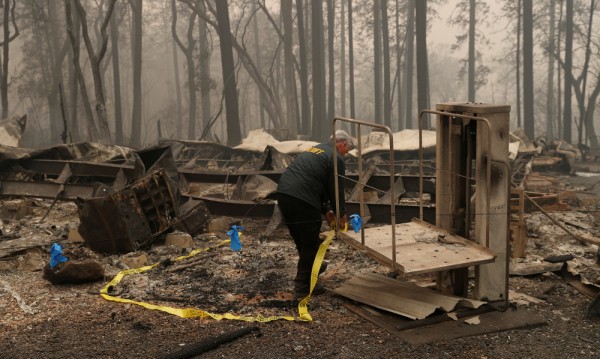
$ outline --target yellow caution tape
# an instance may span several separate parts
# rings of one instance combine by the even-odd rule
[[[124,270],[120,272],[104,287],[100,291],[100,295],[105,299],[111,301],[138,305],[148,309],[161,311],[184,318],[189,318],[198,317],[203,318],[210,317],[216,320],[228,319],[231,320],[239,320],[249,322],[261,322],[265,323],[277,320],[299,321],[312,321],[312,318],[308,312],[307,305],[311,294],[317,281],[320,267],[327,249],[335,235],[335,230],[331,230],[325,240],[321,244],[319,248],[312,268],[309,294],[301,300],[298,306],[299,317],[289,316],[271,316],[265,317],[261,315],[253,316],[240,316],[229,313],[221,314],[211,313],[200,309],[192,308],[176,308],[164,306],[117,297],[108,294],[108,290],[116,285],[127,275],[138,274],[149,270],[160,264],[160,263],[133,269]],[[192,257],[201,252],[213,249],[212,248],[197,249],[186,255],[175,258],[176,261]],[[229,239],[218,244],[217,247],[230,243]]]
[[[311,273],[310,284],[310,290],[308,295],[299,302],[298,309],[299,315],[299,319],[303,321],[312,321],[312,318],[308,312],[307,304],[309,300],[313,290],[317,282],[320,268],[324,258],[326,251],[328,248],[335,235],[335,230],[331,229],[327,237],[320,245],[314,261]]]

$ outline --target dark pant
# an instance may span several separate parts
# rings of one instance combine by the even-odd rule
[[[322,223],[321,210],[299,199],[282,193],[278,193],[278,203],[284,220],[295,243],[299,256],[297,267],[297,274],[294,280],[295,286],[294,290],[296,297],[302,297],[308,295],[310,288],[310,279],[312,267],[316,254],[321,243],[319,236]]]

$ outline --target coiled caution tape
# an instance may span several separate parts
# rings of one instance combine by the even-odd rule
[[[109,289],[118,284],[125,276],[142,273],[156,267],[160,263],[133,269],[124,270],[120,272],[104,287],[100,291],[100,295],[107,300],[122,303],[126,303],[138,305],[148,309],[161,311],[184,318],[195,318],[193,317],[205,318],[209,317],[218,320],[226,319],[231,320],[237,320],[249,322],[260,322],[264,323],[277,320],[300,321],[313,321],[308,311],[307,305],[318,278],[318,273],[326,252],[335,235],[335,230],[331,230],[326,238],[321,244],[316,255],[312,268],[309,294],[299,302],[298,309],[299,316],[270,316],[266,317],[261,315],[253,316],[240,316],[229,313],[219,314],[209,312],[195,308],[177,308],[157,305],[113,296],[108,293]],[[230,240],[226,240],[213,247],[194,250],[188,255],[175,258],[176,261],[188,258],[194,256],[199,253],[205,251],[230,243]]]

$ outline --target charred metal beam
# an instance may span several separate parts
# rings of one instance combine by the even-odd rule
[[[55,199],[60,190],[61,184],[59,183],[47,182],[39,182],[17,181],[0,181],[0,197],[28,197],[50,199]],[[90,198],[93,196],[96,186],[87,184],[64,184],[63,192],[58,197],[59,200],[68,201],[74,201],[78,198]]]
[[[134,168],[130,165],[105,163],[97,163],[76,161],[58,160],[34,159],[30,159],[19,162],[19,165],[26,170],[39,174],[43,174],[53,176],[59,176],[65,165],[69,164],[73,176],[86,176],[97,177],[116,178],[116,177],[120,170],[123,170],[126,176],[131,178],[134,174]]]
[[[202,200],[206,205],[209,211],[212,216],[219,216],[263,218],[270,218],[273,214],[275,203],[258,203],[253,201],[224,199],[214,197],[198,196],[187,194],[183,195],[190,198]],[[390,206],[387,204],[367,203],[371,215],[370,222],[387,224],[391,223]],[[402,223],[409,222],[414,218],[419,218],[419,206],[396,205],[396,223]],[[424,221],[431,223],[435,223],[435,206],[424,207]],[[355,202],[346,202],[347,213],[359,213],[359,203]]]
[[[265,176],[277,183],[281,175],[281,171],[268,170],[260,171],[230,172],[232,173],[217,172],[203,169],[201,170],[180,169],[179,174],[189,182],[210,183],[224,183],[235,184],[240,176],[257,175]],[[384,192],[388,190],[390,181],[388,175],[372,175],[367,184],[367,191],[370,187]],[[413,175],[402,175],[405,190],[408,192],[419,192],[419,176]],[[435,194],[435,176],[426,176],[424,179],[424,193]],[[353,188],[358,180],[358,175],[350,174],[344,180],[344,184],[345,188]],[[395,176],[396,180],[400,176]]]
[[[277,183],[281,175],[281,171],[269,170],[265,170],[230,172],[230,173],[219,171],[203,169],[179,169],[178,171],[180,175],[184,177],[188,182],[211,183],[228,183],[233,184],[237,183],[239,177],[251,175],[261,175],[267,177]]]
[[[192,199],[202,200],[205,203],[208,210],[212,216],[222,216],[239,217],[243,218],[247,217],[258,218],[269,218],[272,216],[274,209],[274,203],[260,203],[244,200],[232,200],[213,197],[198,196],[187,194],[183,194],[183,195]]]

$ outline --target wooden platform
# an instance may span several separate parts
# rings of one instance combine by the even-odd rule
[[[496,256],[488,249],[472,241],[450,234],[443,230],[424,222],[414,220],[413,222],[396,224],[396,261],[398,270],[407,274],[417,274],[434,272],[459,268],[493,262]],[[341,238],[354,247],[366,250],[368,254],[383,264],[392,268],[392,230],[391,225],[383,226],[364,229],[365,241],[365,248],[361,243],[361,233],[356,233],[349,231],[340,233]]]

